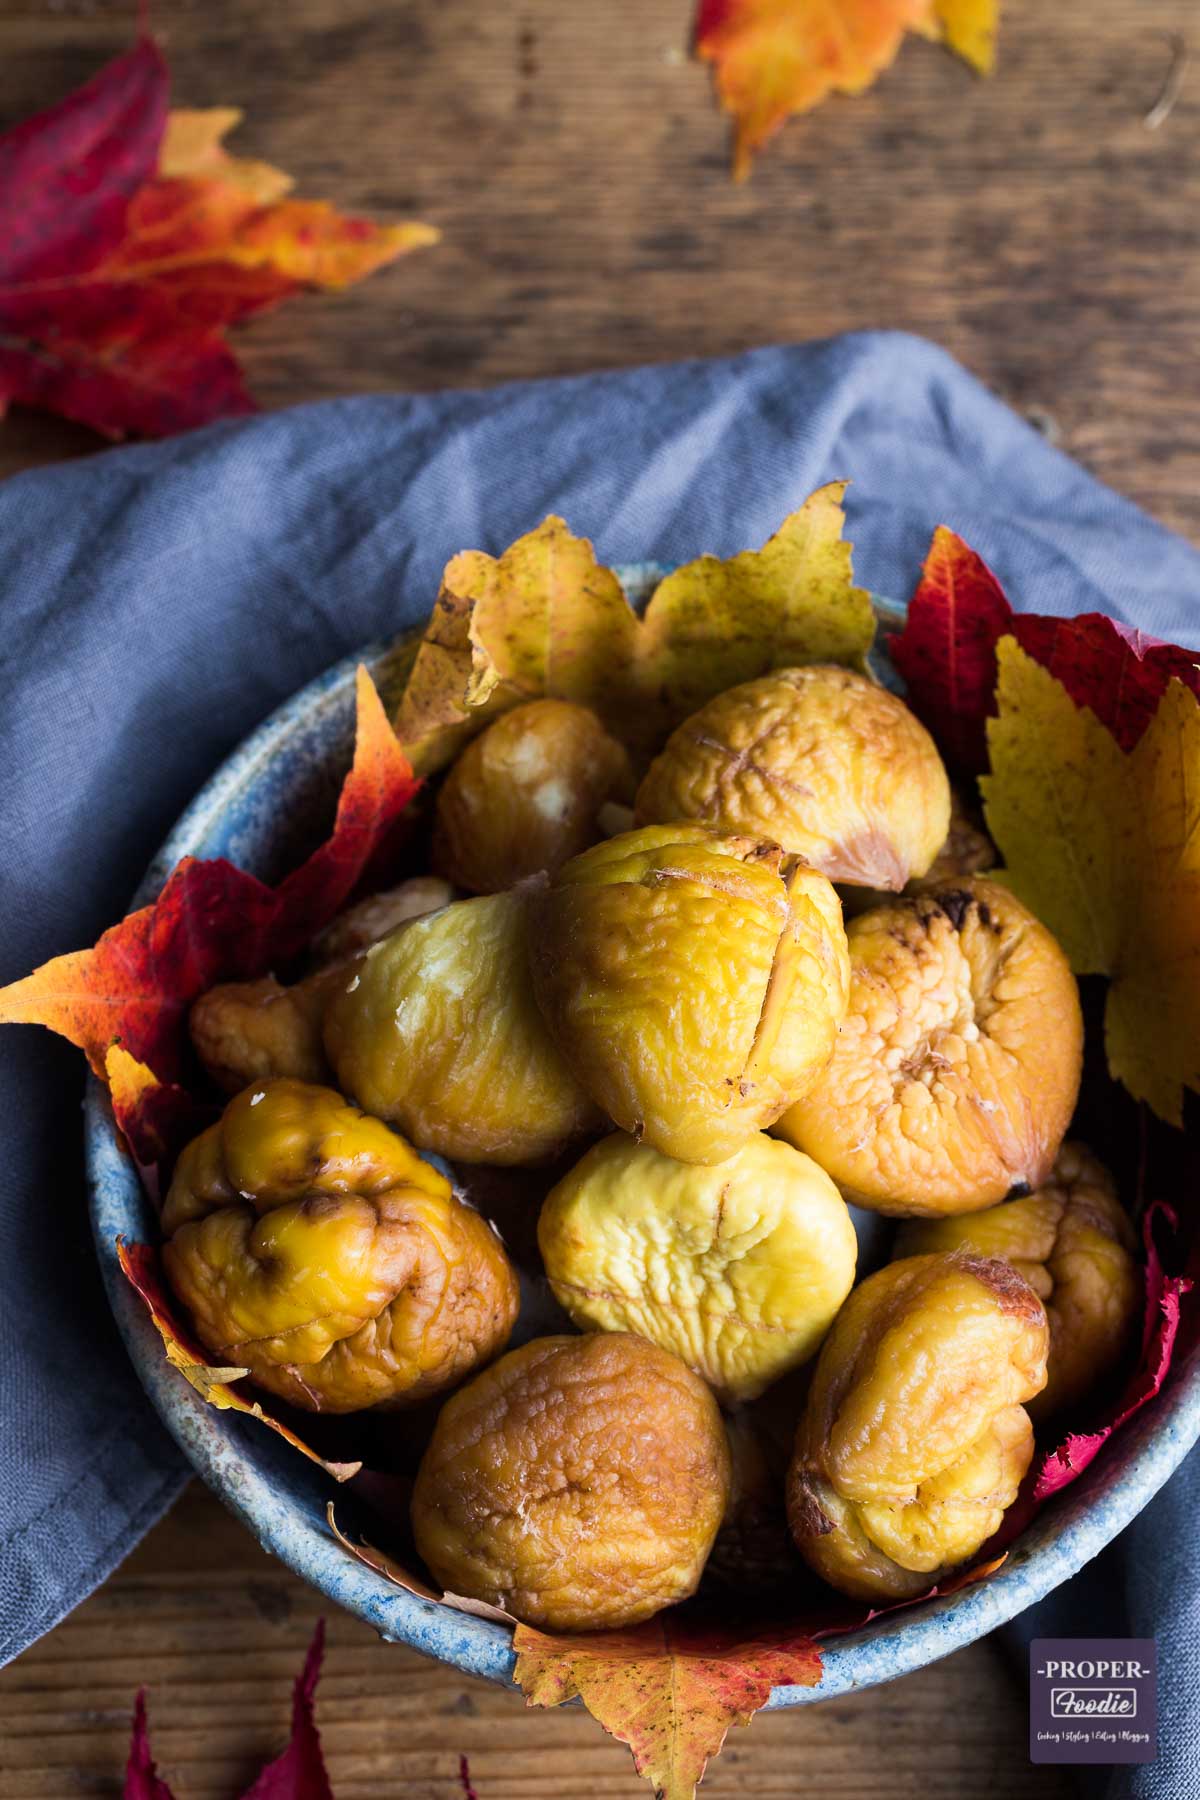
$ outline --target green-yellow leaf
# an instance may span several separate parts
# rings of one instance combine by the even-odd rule
[[[1077,973],[1110,976],[1105,1025],[1110,1069],[1130,1090],[1169,1123],[1181,1124],[1184,1089],[1200,1092],[1200,702],[1179,680],[1172,680],[1147,731],[1128,755],[1089,709],[1076,706],[1062,686],[1007,637],[998,645],[998,716],[987,727],[992,774],[982,782],[989,827],[1003,854],[1011,884],[1057,936]]]
[[[1181,1126],[1184,1088],[1200,1092],[1200,704],[1181,682],[1172,679],[1152,723],[1129,757],[1128,805],[1138,825],[1137,851],[1127,871],[1126,933],[1116,965],[1106,1012],[1106,1041],[1110,1067],[1136,1097],[1145,1100],[1160,1117]]]
[[[665,709],[664,722],[671,727],[718,692],[776,668],[828,661],[862,668],[874,636],[874,619],[869,594],[853,585],[851,545],[843,538],[845,482],[819,488],[759,550],[749,550],[724,561],[707,555],[676,570],[661,581],[646,609],[639,648],[640,682],[648,703],[656,699]]]
[[[664,578],[639,621],[613,572],[599,564],[589,541],[574,536],[561,519],[549,518],[497,558],[475,551],[462,552],[448,564],[435,611],[413,664],[398,711],[396,729],[417,772],[430,773],[448,762],[466,740],[500,712],[524,700],[548,695],[590,706],[636,750],[649,751],[680,720],[720,690],[775,667],[821,660],[863,667],[875,630],[869,595],[853,585],[850,547],[842,537],[842,483],[813,494],[764,547],[724,561],[705,556]]]
[[[1114,965],[1120,940],[1122,907],[1119,875],[1124,859],[1125,809],[1113,804],[1113,795],[1123,791],[1126,760],[1115,740],[1089,709],[1077,707],[1059,682],[1006,635],[998,645],[997,717],[987,723],[991,776],[981,781],[990,831],[1003,852],[1012,888],[1054,932],[1077,973],[1110,973]]]
[[[925,33],[941,41],[971,65],[978,74],[987,75],[993,70],[995,63],[999,0],[934,0],[932,28]]]
[[[552,517],[517,542],[497,560],[477,552],[462,552],[448,567],[445,584],[468,601],[471,609],[471,640],[475,652],[473,678],[467,694],[468,706],[486,705],[497,698],[507,704],[548,695],[590,705],[604,714],[619,704],[620,671],[630,663],[637,637],[637,621],[615,573],[599,564],[590,541],[573,536],[563,520]]]

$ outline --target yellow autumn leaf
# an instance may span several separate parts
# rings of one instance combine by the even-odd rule
[[[988,75],[994,70],[999,9],[999,0],[935,0],[932,19],[926,27],[918,27],[928,36],[943,43],[967,62],[980,75]]]
[[[1076,706],[1060,683],[1007,636],[998,645],[997,717],[987,726],[991,774],[981,782],[989,828],[1003,854],[1010,884],[1057,936],[1077,973],[1110,976],[1105,1025],[1110,1069],[1134,1094],[1170,1123],[1181,1124],[1183,1089],[1200,1090],[1200,703],[1181,682],[1172,679],[1146,732],[1128,755],[1089,708]]]
[[[716,90],[723,107],[734,119],[734,177],[740,181],[748,176],[753,156],[790,116],[808,110],[836,92],[856,97],[866,91],[892,63],[907,32],[915,32],[946,44],[983,75],[993,67],[999,0],[699,0],[694,37],[695,54],[713,64]]]
[[[843,538],[845,481],[817,489],[759,550],[746,551],[726,561],[706,555],[665,576],[646,607],[638,645],[639,680],[647,705],[662,694],[662,724],[672,726],[716,693],[775,668],[829,661],[862,668],[874,637],[875,623],[869,594],[853,584],[851,545]]]
[[[1007,635],[998,643],[997,717],[987,723],[991,775],[981,781],[990,832],[1004,853],[1012,887],[1056,935],[1077,974],[1111,973],[1120,943],[1122,906],[1116,877],[1125,860],[1127,821],[1124,807],[1113,805],[1113,795],[1123,791],[1125,757],[1113,737],[1088,708],[1077,707],[1061,684]]]
[[[419,773],[443,767],[468,738],[500,712],[527,699],[548,695],[590,706],[635,749],[650,750],[672,726],[714,694],[772,668],[820,660],[862,667],[875,632],[869,594],[853,585],[850,547],[842,537],[844,482],[820,489],[761,548],[724,560],[705,556],[663,578],[639,621],[613,572],[600,564],[589,541],[574,536],[561,519],[549,518],[498,557],[464,551],[447,566],[436,606],[408,677],[396,719],[397,733]]]
[[[1104,1028],[1110,1068],[1138,1099],[1144,1099],[1160,1117],[1181,1126],[1184,1088],[1200,1093],[1200,703],[1181,682],[1172,679],[1150,726],[1129,756],[1128,807],[1138,827],[1136,854],[1124,872],[1126,936],[1114,969]]]
[[[437,601],[406,681],[394,726],[417,773],[433,772],[448,763],[465,741],[498,714],[527,699],[550,695],[596,706],[599,711],[616,671],[631,666],[637,621],[615,575],[597,562],[591,543],[572,534],[562,519],[551,516],[496,558],[479,551],[462,551],[447,564]]]

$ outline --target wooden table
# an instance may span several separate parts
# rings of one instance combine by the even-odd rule
[[[1090,468],[1200,540],[1200,69],[1191,71],[1165,124],[1148,129],[1177,34],[1195,23],[1190,0],[1093,0],[1069,8],[1006,0],[999,75],[983,85],[941,52],[916,40],[870,96],[831,104],[787,129],[742,188],[728,181],[726,130],[709,102],[706,73],[686,58],[688,0],[519,0],[512,8],[469,0],[155,0],[182,104],[241,103],[250,114],[237,143],[292,170],[302,191],[383,216],[421,216],[442,228],[446,241],[341,297],[303,299],[238,334],[251,379],[265,406],[350,392],[462,385],[693,355],[883,324],[933,335]],[[100,1593],[0,1676],[0,1794],[10,1799],[116,1792],[133,1690],[149,1682],[157,1752],[185,1800],[226,1799],[285,1733],[288,1691],[320,1600],[263,1555],[209,1498],[193,1490]],[[462,1797],[457,1758],[466,1753],[480,1800],[643,1793],[623,1752],[577,1711],[526,1715],[518,1700],[374,1641],[361,1625],[336,1615],[319,1710],[339,1800],[365,1794]],[[981,1644],[898,1684],[811,1711],[764,1717],[731,1743],[704,1790],[762,1800],[813,1791],[831,1796],[1060,1795],[1067,1787],[1025,1761],[1025,1704],[994,1646]],[[0,119],[13,119],[56,98],[129,39],[129,0],[9,0],[0,17]],[[17,414],[0,426],[0,474],[93,448],[86,432]]]
[[[337,1800],[465,1800],[459,1760],[464,1755],[479,1800],[649,1800],[650,1790],[634,1775],[629,1755],[578,1708],[528,1712],[519,1697],[385,1643],[271,1560],[197,1483],[100,1592],[0,1675],[0,1795],[5,1800],[50,1800],[118,1792],[135,1690],[146,1684],[155,1757],[179,1800],[231,1800],[287,1738],[290,1690],[317,1618],[324,1611],[330,1636],[316,1712]],[[813,1709],[764,1715],[730,1739],[702,1788],[706,1800],[798,1800],[802,1794],[829,1800],[958,1800],[982,1792],[992,1800],[1064,1800],[1070,1789],[1054,1771],[1033,1770],[1025,1757],[1026,1708],[998,1647],[983,1642],[900,1682]]]

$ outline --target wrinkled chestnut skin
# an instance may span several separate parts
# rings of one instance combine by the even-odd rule
[[[798,1549],[817,1574],[842,1592],[871,1602],[912,1598],[972,1556],[999,1526],[1033,1455],[1032,1428],[1023,1403],[1042,1390],[1050,1332],[1041,1302],[1010,1264],[957,1252],[898,1260],[863,1282],[849,1298],[822,1349],[788,1473],[788,1517]]]
[[[247,1088],[227,1105],[221,1120],[190,1143],[179,1160],[163,1211],[164,1271],[217,1365],[247,1367],[257,1385],[308,1411],[338,1413],[411,1404],[450,1387],[505,1347],[517,1315],[519,1284],[496,1235],[479,1215],[456,1200],[445,1178],[380,1121],[365,1116],[330,1089],[282,1079]]]
[[[324,1082],[331,1075],[322,1040],[325,1010],[334,991],[350,979],[355,954],[409,920],[448,903],[453,891],[438,877],[417,877],[356,904],[337,917],[314,947],[324,964],[292,986],[284,987],[271,975],[253,981],[218,984],[200,996],[190,1009],[189,1028],[194,1048],[211,1079],[224,1091],[233,1095],[250,1082],[284,1076],[308,1082]]]
[[[716,838],[702,826],[674,825],[638,830],[601,843],[566,865],[549,889],[532,897],[530,945],[535,991],[550,1030],[584,1087],[619,1127],[681,1161],[711,1163],[724,1160],[804,1092],[830,1056],[846,1003],[848,964],[840,904],[830,882],[756,838]]]
[[[525,941],[526,897],[511,892],[461,901],[411,924],[370,949],[352,977],[333,998],[325,1019],[325,1046],[340,1086],[371,1114],[396,1124],[418,1146],[461,1161],[511,1165],[533,1164],[552,1158],[577,1136],[600,1123],[594,1108],[555,1047],[533,999]]]
[[[726,834],[748,834],[772,839],[833,881],[899,891],[912,876],[925,874],[947,836],[950,820],[950,785],[932,738],[901,700],[863,675],[831,664],[778,670],[717,695],[675,731],[647,773],[636,797],[636,817],[641,824],[694,819]]]
[[[417,1550],[443,1588],[503,1607],[530,1625],[567,1632],[633,1625],[694,1592],[727,1503],[730,1475],[729,1450],[717,1404],[703,1382],[668,1352],[634,1335],[598,1334],[541,1338],[511,1352],[456,1394],[444,1405],[416,1480],[411,1515]]]
[[[673,1352],[704,1378],[724,1402],[751,1400],[786,1371],[813,1356],[853,1283],[857,1256],[854,1225],[834,1183],[814,1162],[780,1141],[756,1133],[729,1159],[716,1166],[681,1163],[619,1132],[597,1144],[548,1195],[539,1219],[538,1244],[555,1297],[581,1329],[635,1332]]]
[[[1129,1345],[1140,1311],[1142,1289],[1136,1257],[1136,1237],[1108,1170],[1081,1144],[1069,1142],[1062,1146],[1049,1181],[1035,1193],[961,1218],[915,1223],[903,1228],[896,1249],[901,1256],[962,1248],[981,1256],[1005,1258],[1021,1273],[1043,1302],[1051,1325],[1047,1386],[1027,1406],[1035,1422],[1076,1407],[1116,1367]]]
[[[458,886],[479,894],[500,891],[543,871],[552,873],[602,835],[596,818],[606,800],[631,796],[633,780],[627,753],[589,709],[563,700],[541,698],[504,713],[471,742],[453,764],[438,794],[433,844],[434,865]]]
[[[849,922],[852,976],[849,1006],[830,1063],[779,1123],[778,1132],[828,1170],[848,1200],[893,1216],[934,1216],[979,1210],[1000,1200],[1017,1184],[1034,1189],[1047,1179],[1076,1104],[1082,1064],[1082,1019],[1076,982],[1057,943],[1033,915],[999,884],[976,878],[888,903]]]

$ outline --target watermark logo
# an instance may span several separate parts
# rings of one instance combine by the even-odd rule
[[[1030,1759],[1035,1763],[1084,1764],[1153,1763],[1157,1753],[1156,1643],[1154,1639],[1073,1639],[1034,1639],[1030,1652]]]

